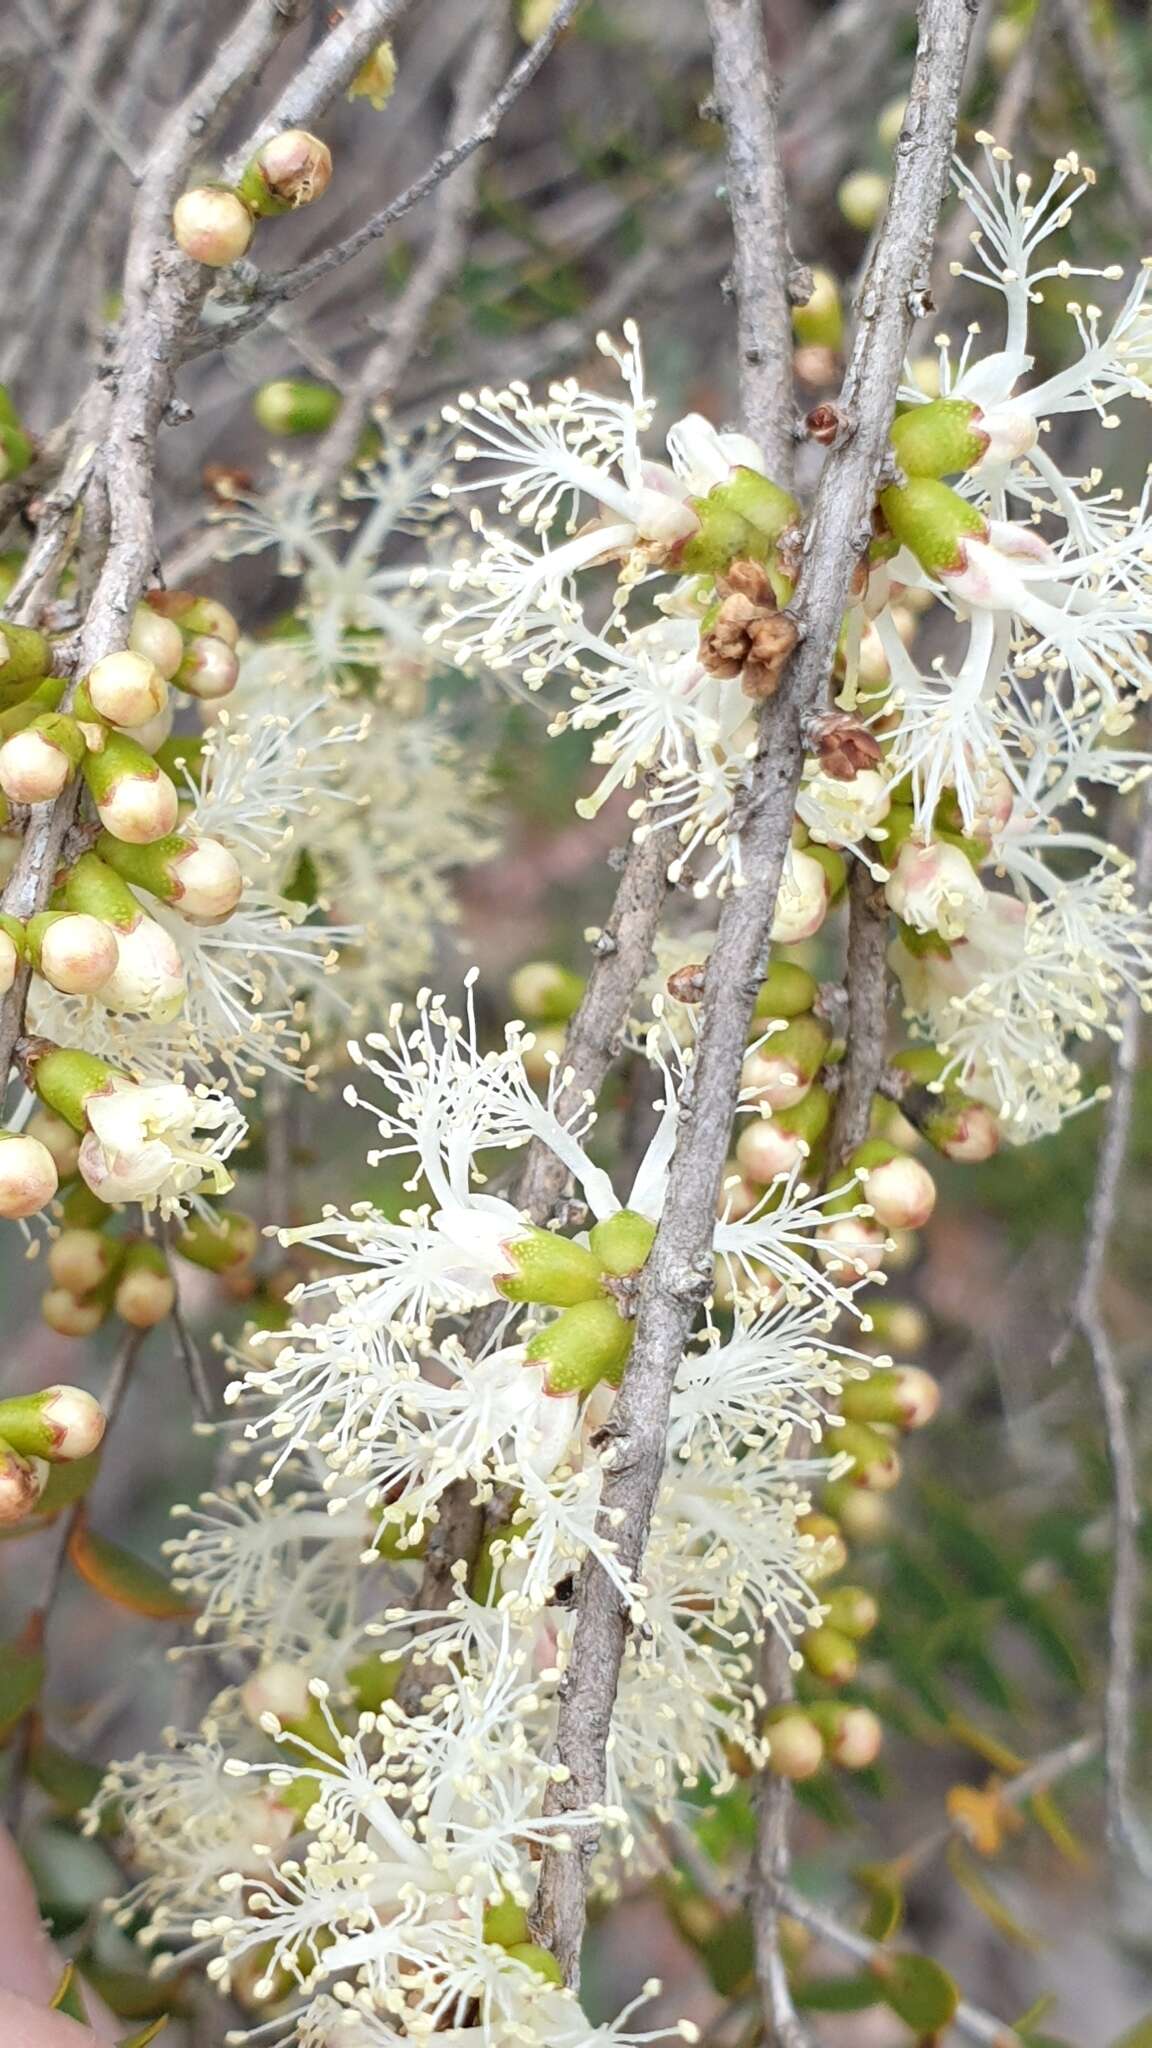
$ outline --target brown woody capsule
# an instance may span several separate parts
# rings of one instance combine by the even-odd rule
[[[835,780],[852,781],[861,771],[878,767],[883,759],[882,749],[873,734],[856,718],[841,712],[830,712],[813,719],[806,730],[807,743],[819,762],[820,769]]]

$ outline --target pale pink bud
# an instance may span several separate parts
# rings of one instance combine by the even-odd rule
[[[20,954],[10,935],[0,928],[0,997],[5,994],[13,987],[20,965]]]
[[[216,839],[197,838],[186,853],[178,856],[169,864],[169,871],[179,891],[172,905],[182,916],[197,924],[212,925],[227,920],[239,902],[244,888],[242,871],[233,853]]]
[[[191,639],[187,646],[177,677],[180,686],[200,701],[212,702],[227,696],[234,690],[239,672],[239,662],[235,651],[222,639],[212,635],[200,634]]]
[[[169,1273],[141,1265],[129,1267],[115,1288],[114,1305],[117,1315],[135,1329],[150,1329],[164,1321],[172,1312],[176,1299],[176,1284]]]
[[[78,1134],[66,1120],[40,1104],[25,1126],[25,1135],[36,1138],[49,1152],[55,1164],[59,1179],[69,1178],[77,1169],[80,1139]]]
[[[941,1391],[939,1383],[930,1373],[917,1366],[901,1366],[894,1369],[900,1428],[914,1430],[927,1426],[935,1417],[940,1407]]]
[[[50,1151],[37,1139],[25,1133],[16,1135],[0,1134],[0,1217],[15,1221],[39,1213],[55,1194],[58,1184],[57,1168]]]
[[[948,1158],[959,1163],[983,1163],[997,1152],[1000,1142],[1000,1126],[993,1112],[984,1105],[972,1102],[948,1114],[949,1129],[947,1134],[933,1139],[940,1151]]]
[[[915,1230],[923,1227],[930,1217],[936,1202],[936,1185],[928,1169],[917,1159],[904,1155],[871,1167],[864,1178],[865,1196],[880,1223],[888,1230]]]
[[[785,1130],[769,1119],[754,1119],[745,1125],[736,1144],[735,1151],[738,1163],[749,1179],[765,1187],[780,1176],[786,1174],[805,1157],[808,1148],[797,1134]]]
[[[87,678],[87,691],[93,707],[102,719],[119,727],[136,727],[150,720],[164,709],[168,700],[167,683],[157,667],[140,654],[126,649],[106,656],[94,665]]]
[[[225,267],[238,261],[247,251],[253,232],[253,219],[244,203],[231,191],[200,186],[183,193],[176,202],[172,217],[175,240],[183,253],[194,261],[210,267]]]
[[[883,1262],[885,1250],[885,1232],[866,1219],[847,1215],[833,1217],[821,1230],[817,1248],[820,1259],[832,1279],[838,1282],[851,1283],[878,1269]]]
[[[829,1744],[829,1752],[834,1762],[848,1770],[862,1770],[874,1763],[883,1745],[883,1727],[875,1713],[867,1707],[855,1705],[844,1707],[837,1716]]]
[[[73,1338],[87,1337],[95,1332],[104,1320],[105,1308],[99,1301],[79,1300],[66,1288],[56,1287],[46,1291],[41,1299],[41,1315],[47,1326],[57,1334]]]
[[[87,1294],[103,1283],[109,1271],[111,1246],[102,1233],[94,1229],[71,1227],[63,1230],[50,1246],[48,1254],[48,1269],[56,1286],[77,1296]]]
[[[11,1525],[25,1519],[36,1507],[48,1478],[50,1468],[45,1461],[35,1458],[25,1458],[9,1448],[0,1452],[0,1524]]]
[[[331,153],[325,143],[307,131],[288,128],[261,147],[255,160],[264,182],[273,198],[294,208],[313,202],[325,192],[330,182],[333,168]]]
[[[65,994],[90,994],[104,987],[117,966],[118,948],[115,933],[96,917],[83,913],[63,915],[45,929],[41,942],[39,971],[52,987]]]
[[[96,807],[102,824],[114,837],[128,844],[148,844],[173,832],[178,821],[179,810],[177,790],[171,781],[162,771],[152,776],[130,773],[120,775],[104,796],[96,798]]]
[[[128,639],[129,649],[149,661],[168,681],[174,676],[184,656],[184,641],[178,626],[173,620],[161,616],[150,605],[143,603],[136,607]]]
[[[755,1098],[760,1107],[767,1110],[782,1110],[792,1107],[802,1100],[812,1084],[812,1076],[798,1072],[795,1057],[770,1052],[770,1039],[764,1048],[748,1055],[742,1065],[741,1090],[754,1091]]]
[[[783,945],[793,944],[814,935],[823,923],[828,907],[828,880],[824,869],[818,861],[802,850],[793,848],[789,852],[785,864],[771,932],[772,942]]]
[[[1037,442],[1039,429],[1035,416],[1023,405],[1009,402],[981,413],[978,422],[979,431],[988,436],[988,447],[969,473],[976,475],[993,468],[1009,464],[1030,452]]]
[[[179,948],[169,933],[155,920],[143,915],[131,930],[119,933],[117,967],[99,991],[101,1003],[113,1012],[138,1014],[155,1021],[169,1021],[183,1006],[187,982]]]
[[[37,1398],[41,1418],[53,1433],[51,1455],[55,1460],[70,1461],[88,1456],[99,1446],[105,1432],[106,1418],[97,1400],[83,1388],[67,1385],[58,1385],[47,1389]]]
[[[31,805],[52,801],[62,793],[73,773],[73,766],[66,753],[40,733],[29,729],[14,734],[0,746],[0,787],[12,803]]]

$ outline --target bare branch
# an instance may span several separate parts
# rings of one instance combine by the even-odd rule
[[[770,933],[803,761],[805,721],[823,704],[852,571],[865,544],[906,345],[926,289],[933,237],[948,171],[959,91],[974,12],[965,0],[922,0],[918,51],[886,221],[861,291],[858,334],[842,396],[853,433],[825,464],[809,532],[795,613],[806,636],[778,695],[765,708],[741,837],[746,885],[726,898],[709,967],[693,1084],[657,1239],[645,1273],[631,1361],[609,1426],[601,1514],[625,1570],[637,1576],[663,1468],[667,1419],[673,1381],[695,1311],[711,1281],[711,1233],[751,1011],[768,957]],[[550,1798],[554,1811],[588,1808],[603,1800],[606,1748],[629,1619],[607,1575],[590,1559],[581,1575],[580,1602],[570,1667],[561,1688],[556,1754],[567,1775]],[[585,1911],[585,1872],[594,1844],[583,1838],[578,1850],[545,1850],[538,1889],[538,1925],[571,1981],[577,1974]]]
[[[849,884],[850,904],[846,980],[848,1000],[847,1049],[841,1069],[829,1154],[836,1167],[866,1138],[873,1097],[883,1073],[887,1032],[887,952],[889,925],[887,906],[866,864],[857,858],[852,864]]]

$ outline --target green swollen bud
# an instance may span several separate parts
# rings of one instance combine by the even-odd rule
[[[85,1105],[88,1097],[108,1088],[109,1083],[119,1078],[114,1069],[101,1059],[75,1048],[62,1048],[38,1039],[24,1054],[24,1064],[27,1076],[40,1099],[78,1131],[84,1132],[87,1124]]]
[[[587,1393],[603,1379],[617,1384],[630,1353],[634,1331],[633,1323],[620,1316],[611,1300],[584,1300],[564,1310],[556,1320],[529,1340],[525,1353],[527,1361],[543,1365],[546,1390],[552,1394]]]
[[[800,1649],[809,1668],[813,1674],[831,1684],[840,1685],[849,1682],[855,1675],[858,1668],[858,1652],[853,1641],[838,1629],[821,1625],[804,1633],[800,1640]]]
[[[827,879],[829,904],[835,903],[843,895],[847,882],[847,865],[844,856],[832,847],[810,841],[803,851],[823,869]]]
[[[968,538],[987,539],[988,526],[984,515],[949,486],[931,477],[911,477],[904,487],[891,486],[880,494],[880,507],[893,535],[910,551],[929,574],[959,573],[964,566],[964,541]]]
[[[841,1395],[840,1408],[845,1418],[854,1422],[894,1426],[904,1430],[920,1427],[932,1419],[939,1406],[939,1385],[932,1376],[918,1367],[900,1366],[877,1371],[866,1380],[848,1382]]]
[[[947,1056],[935,1047],[927,1045],[914,1045],[901,1048],[892,1055],[890,1063],[896,1070],[913,1081],[927,1087],[940,1080],[948,1066]]]
[[[982,410],[971,401],[955,398],[939,399],[910,408],[895,421],[890,434],[895,458],[908,477],[937,478],[968,470],[981,460],[989,445],[989,435],[978,426]]]
[[[801,516],[797,500],[766,477],[749,468],[738,465],[724,482],[716,485],[705,497],[691,502],[701,522],[700,530],[689,539],[680,554],[679,565],[686,573],[720,573],[736,559],[765,560],[780,534]]]
[[[259,1229],[250,1218],[232,1211],[216,1213],[210,1218],[198,1213],[190,1216],[173,1247],[186,1260],[206,1270],[217,1273],[229,1272],[252,1261],[259,1244]]]
[[[63,898],[70,912],[91,914],[119,930],[131,931],[144,915],[140,905],[125,881],[102,857],[90,852],[81,855],[64,879]]]
[[[842,1425],[834,1431],[831,1441],[836,1454],[846,1454],[853,1459],[853,1467],[845,1477],[851,1485],[881,1492],[891,1490],[899,1481],[901,1468],[899,1455],[890,1440],[868,1424],[845,1419]]]
[[[825,1755],[823,1738],[807,1708],[790,1705],[777,1710],[765,1725],[769,1748],[768,1767],[776,1775],[791,1781],[801,1782],[815,1775],[824,1763]]]
[[[506,1300],[563,1307],[594,1301],[603,1293],[600,1263],[589,1250],[549,1231],[537,1228],[506,1244],[503,1249],[515,1270],[495,1277],[496,1289]]]
[[[800,517],[800,505],[793,495],[750,467],[737,466],[726,481],[709,494],[709,500],[720,491],[729,507],[740,515],[762,537],[773,542],[790,526],[794,525]]]
[[[566,1023],[575,1013],[584,995],[586,983],[582,976],[552,961],[531,961],[518,968],[509,980],[509,993],[513,1008],[529,1022]]]
[[[510,1945],[507,1952],[511,1957],[535,1971],[548,1982],[561,1987],[564,1983],[564,1976],[560,1964],[551,1952],[531,1941]]]
[[[883,1745],[883,1728],[878,1718],[870,1708],[846,1702],[831,1700],[814,1702],[806,1709],[823,1736],[829,1759],[843,1769],[864,1770],[874,1763]]]
[[[332,158],[328,146],[303,129],[289,129],[282,132],[263,145],[246,166],[235,188],[236,193],[255,217],[273,217],[309,204],[325,192],[332,176]]]
[[[0,1402],[0,1439],[23,1456],[65,1462],[89,1456],[98,1447],[105,1430],[105,1418],[98,1402],[83,1388],[57,1385],[34,1394],[18,1396]]]
[[[757,997],[754,1013],[755,1018],[795,1018],[812,1009],[819,992],[818,982],[804,967],[780,959],[771,963]]]
[[[505,1948],[520,1947],[530,1940],[530,1932],[527,1914],[523,1907],[507,1894],[502,1894],[498,1900],[486,1906],[483,1919],[483,1938],[486,1943]]]
[[[33,805],[54,800],[64,789],[85,756],[85,740],[78,724],[67,714],[50,710],[35,717],[0,744],[0,786],[12,803]]]
[[[178,816],[178,796],[174,785],[151,756],[124,733],[111,731],[100,752],[85,755],[84,776],[104,828],[116,838],[137,845],[148,844],[173,832]]]
[[[841,1571],[847,1562],[848,1552],[838,1522],[829,1514],[813,1511],[797,1519],[796,1527],[799,1534],[809,1537],[817,1547],[814,1559],[810,1556],[805,1568],[805,1575],[811,1583],[816,1583]]]
[[[861,1640],[873,1631],[879,1618],[878,1603],[872,1594],[864,1588],[849,1586],[839,1586],[832,1589],[824,1596],[825,1624],[854,1641]]]
[[[0,626],[0,683],[7,685],[45,677],[51,665],[51,644],[47,635],[32,628],[3,622]]]
[[[589,1233],[590,1248],[602,1269],[616,1277],[625,1277],[638,1271],[646,1262],[656,1235],[656,1225],[635,1211],[621,1210],[611,1217],[596,1224]]]
[[[267,432],[279,436],[303,436],[323,433],[331,426],[339,413],[343,402],[341,394],[330,386],[302,380],[276,379],[262,385],[254,396],[252,409],[257,421]]]
[[[99,1199],[81,1179],[68,1189],[62,1203],[62,1221],[68,1229],[102,1231],[112,1218],[115,1211]],[[71,1119],[63,1119],[74,1129],[84,1127],[71,1125]]]
[[[844,320],[842,299],[837,281],[826,269],[813,268],[813,292],[802,306],[793,307],[791,317],[794,336],[800,346],[825,348],[839,354],[844,338]]]

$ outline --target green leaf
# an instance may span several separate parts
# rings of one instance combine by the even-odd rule
[[[98,1473],[101,1453],[96,1451],[86,1457],[53,1464],[45,1487],[37,1506],[37,1519],[51,1518],[86,1494]]]
[[[854,1976],[837,1976],[815,1977],[793,1987],[794,2002],[798,2007],[822,2012],[850,2012],[864,2010],[881,2003],[881,1995],[870,1973]]]
[[[161,1620],[185,1618],[197,1611],[173,1586],[160,1570],[91,1530],[82,1519],[73,1532],[68,1545],[69,1558],[81,1578],[101,1595],[139,1615]]]
[[[952,1978],[930,1958],[914,1954],[904,1953],[874,1958],[870,1968],[880,1986],[882,1998],[903,2021],[919,2033],[933,2033],[947,2025],[954,2016],[959,2000],[959,1992]]]
[[[24,1647],[20,1641],[0,1645],[0,1743],[6,1741],[28,1710],[34,1706],[39,1696],[45,1671],[45,1661],[41,1650]]]
[[[89,2018],[80,1991],[75,1964],[69,1961],[65,1966],[61,1977],[50,2003],[50,2010],[58,2011],[86,2025]]]
[[[163,2015],[140,2030],[128,2036],[121,2037],[116,2048],[148,2048],[148,2044],[154,2041],[167,2024],[167,2016]]]
[[[854,1880],[867,1894],[869,1903],[863,1931],[872,1940],[883,1943],[898,1931],[904,1917],[904,1895],[902,1886],[889,1866],[878,1864],[858,1867],[853,1873]]]
[[[1044,1947],[1044,1943],[1015,1918],[993,1887],[969,1856],[961,1843],[955,1840],[947,1851],[947,1861],[955,1879],[971,1900],[1004,1938],[1021,1948],[1036,1953]]]

